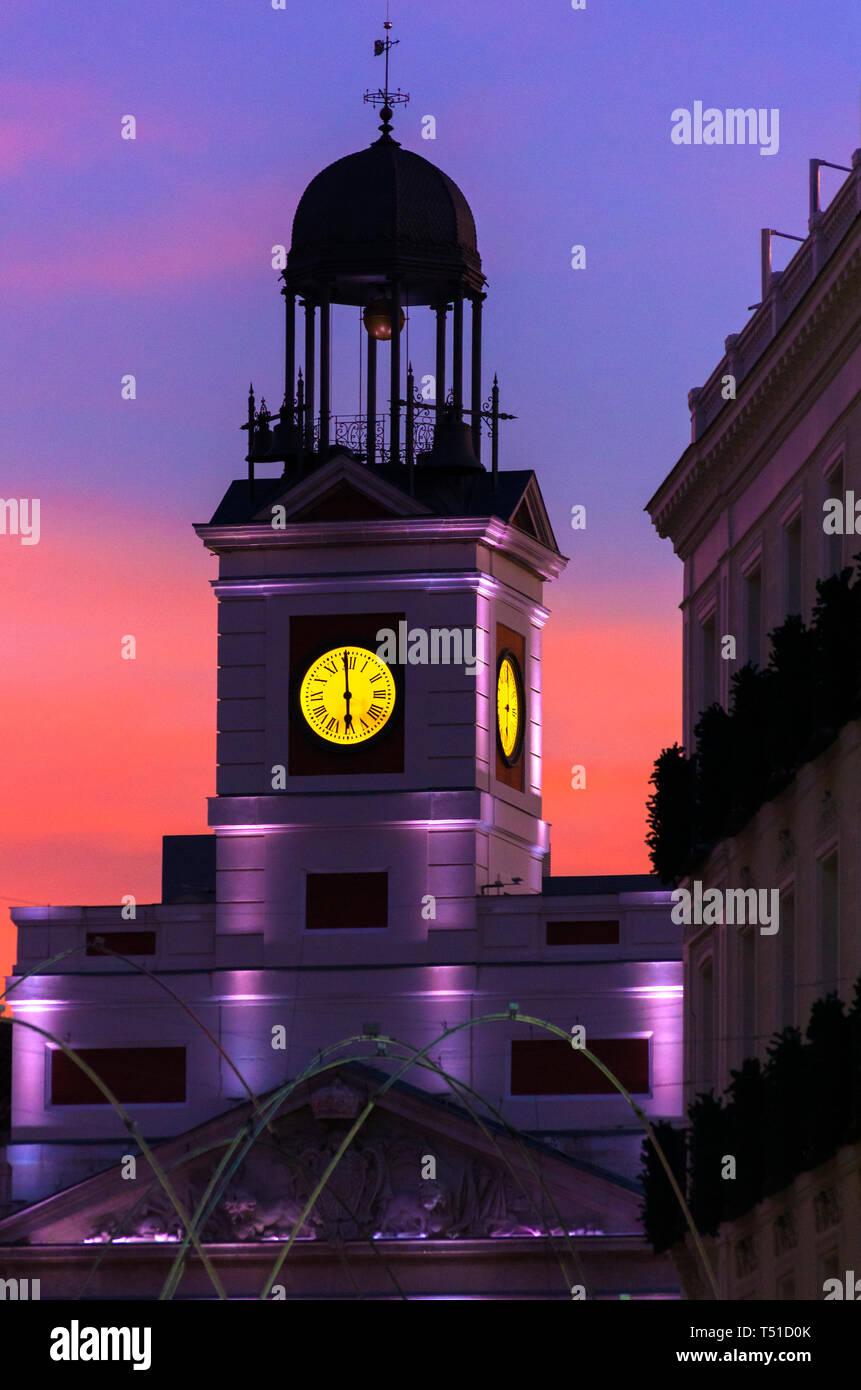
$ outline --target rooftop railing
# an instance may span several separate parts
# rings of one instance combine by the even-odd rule
[[[774,229],[763,229],[762,300],[741,332],[726,339],[726,353],[703,386],[689,392],[691,415],[691,441],[696,442],[728,403],[723,394],[724,377],[732,374],[737,385],[747,376],[838,247],[850,226],[861,211],[861,149],[853,155],[852,171],[827,208],[820,212],[818,204],[818,167],[827,162],[811,160],[811,202],[810,231],[783,272],[771,270],[770,241]]]

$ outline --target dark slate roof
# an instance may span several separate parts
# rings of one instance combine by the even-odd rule
[[[464,195],[449,177],[429,161],[385,138],[330,165],[314,177],[301,197],[294,218],[287,272],[290,279],[313,271],[316,266],[333,263],[346,270],[353,261],[395,255],[449,263],[453,274],[462,267],[481,277],[474,218]]]
[[[657,875],[643,874],[625,875],[562,876],[542,879],[542,897],[610,894],[636,892],[654,892],[669,891],[672,885],[663,883]]]
[[[491,472],[448,475],[443,469],[415,468],[415,499],[427,507],[433,516],[467,517],[495,516],[506,522],[511,521],[534,474],[532,470],[499,471],[495,488]],[[249,523],[280,496],[288,493],[291,480],[281,477],[256,479],[253,500],[249,496],[248,479],[233,480],[211,519],[211,525],[229,525]],[[373,468],[371,473],[405,492],[405,467]],[[269,524],[265,516],[260,522],[261,526]]]
[[[232,481],[210,520],[209,525],[237,525],[252,522],[256,514],[273,501],[285,488],[285,479],[255,478],[253,500],[249,494],[249,484],[246,478]]]

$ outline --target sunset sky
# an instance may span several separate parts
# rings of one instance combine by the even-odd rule
[[[160,896],[160,835],[205,831],[206,797],[215,787],[215,565],[190,528],[209,518],[229,481],[244,472],[242,422],[249,378],[277,406],[283,367],[282,305],[270,248],[288,241],[297,198],[318,169],[375,139],[376,121],[361,92],[383,82],[372,41],[382,32],[385,0],[318,0],[273,11],[271,0],[150,0],[144,5],[6,1],[0,33],[0,352],[3,360],[0,495],[41,499],[40,544],[0,535],[2,766],[0,786],[0,974],[13,960],[10,903],[100,903]],[[846,163],[859,143],[857,0],[761,0],[745,6],[696,6],[688,0],[589,0],[584,12],[561,0],[394,2],[393,82],[412,94],[394,135],[454,177],[472,205],[489,293],[485,311],[486,387],[497,370],[507,411],[501,467],[535,467],[568,569],[546,596],[553,613],[545,633],[545,816],[551,823],[554,873],[642,872],[649,867],[643,842],[648,775],[657,752],[680,735],[680,563],[653,530],[642,507],[689,440],[687,389],[704,381],[759,295],[759,228],[806,234],[808,157]],[[679,147],[670,142],[671,111],[695,103],[780,110],[780,152],[764,158],[755,147]],[[587,790],[570,790],[571,764],[587,766]],[[586,504],[586,532],[569,529],[573,504]],[[586,270],[570,269],[572,244],[586,245]],[[137,400],[121,400],[123,374],[136,375]],[[137,637],[137,660],[120,659],[123,635]],[[119,138],[124,115],[137,119],[136,141]],[[424,115],[435,115],[437,140],[420,138]],[[844,176],[823,174],[826,200]],[[777,242],[778,268],[793,245]]]

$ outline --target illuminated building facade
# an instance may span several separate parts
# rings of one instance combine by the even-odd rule
[[[747,1057],[765,1063],[770,1040],[785,1027],[807,1028],[812,1004],[835,992],[849,1007],[861,968],[858,830],[861,819],[861,721],[839,716],[840,663],[858,650],[848,602],[834,588],[826,612],[827,642],[782,628],[790,614],[814,624],[818,582],[855,568],[861,547],[854,500],[861,497],[861,151],[856,151],[837,191],[823,210],[820,198],[821,159],[811,160],[809,231],[781,273],[772,269],[772,230],[762,231],[762,300],[741,332],[726,338],[726,353],[703,386],[690,392],[691,443],[647,506],[655,525],[684,562],[684,742],[693,752],[697,722],[709,705],[731,706],[733,676],[748,662],[769,666],[774,629],[782,629],[782,670],[809,644],[779,696],[762,704],[759,729],[742,760],[731,732],[721,760],[737,769],[733,814],[680,886],[700,880],[703,891],[764,890],[779,895],[779,922],[775,931],[703,921],[685,926],[685,1106],[712,1088],[720,1095]],[[821,1299],[825,1280],[858,1266],[861,1250],[858,1192],[861,1146],[848,1142],[826,1164],[805,1164],[791,1183],[721,1229],[713,1250],[722,1299]],[[771,785],[750,810],[741,809],[757,752],[771,758]],[[772,733],[789,712],[788,733],[810,721],[794,757],[775,757]],[[686,1289],[698,1297],[704,1287],[695,1261],[685,1256]]]
[[[283,1273],[289,1298],[343,1293],[342,1247],[363,1290],[393,1296],[386,1260],[414,1297],[570,1297],[555,1251],[594,1297],[675,1297],[671,1262],[651,1256],[638,1223],[640,1124],[612,1085],[569,1042],[513,1015],[586,1029],[585,1040],[652,1118],[678,1118],[681,1105],[681,931],[669,921],[669,895],[652,877],[556,878],[549,875],[549,829],[541,814],[543,587],[564,569],[534,471],[499,469],[499,387],[484,395],[482,364],[483,277],[470,207],[450,178],[393,139],[388,100],[378,141],[318,174],[299,201],[283,282],[286,322],[284,405],[276,415],[249,399],[247,477],[233,482],[199,537],[218,559],[218,771],[207,836],[165,838],[163,901],[124,919],[119,907],[18,908],[18,977],[42,960],[74,951],[15,988],[16,1015],[83,1053],[176,1173],[182,1202],[194,1207],[213,1161],[182,1156],[226,1142],[264,1098],[344,1039],[341,1067],[307,1078],[282,1104],[211,1215],[204,1236],[233,1297],[259,1292],[273,1242],[286,1238],[339,1141],[409,1046],[427,1054],[387,1088],[305,1223]],[[97,1244],[111,1246],[98,1279],[141,1293],[161,1286],[180,1227],[140,1157],[134,1184],[120,1177],[122,1155],[137,1152],[113,1110],[64,1051],[38,1032],[17,1029],[10,1160],[16,1209],[0,1226],[0,1243],[46,1259],[42,1297],[77,1286]],[[364,416],[337,415],[331,363],[336,324],[362,315]],[[432,315],[433,401],[417,392],[405,338],[420,316]],[[182,1291],[205,1291],[196,1266]],[[378,657],[390,633],[395,657]]]

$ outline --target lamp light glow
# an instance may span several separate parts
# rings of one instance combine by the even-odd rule
[[[369,336],[381,341],[390,341],[392,336],[392,302],[388,297],[380,296],[371,301],[365,308],[363,312],[363,322]],[[400,329],[403,330],[405,323],[405,315],[402,308],[399,313],[399,319]]]

